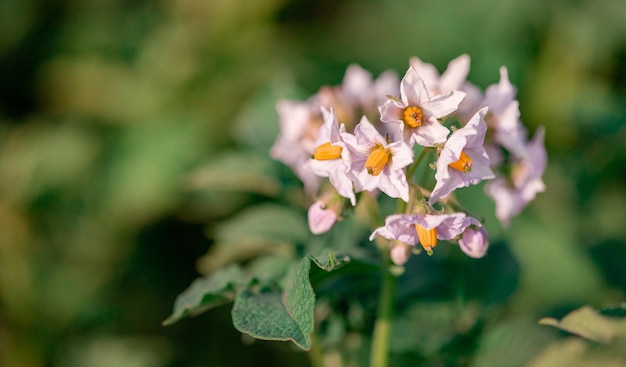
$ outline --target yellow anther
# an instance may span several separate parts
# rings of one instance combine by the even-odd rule
[[[328,142],[317,147],[314,152],[313,158],[317,160],[332,160],[337,159],[341,157],[342,150],[343,148],[339,146],[335,146]]]
[[[422,125],[422,121],[423,115],[422,111],[419,107],[415,106],[410,106],[405,108],[403,114],[403,121],[408,125],[413,128],[418,127]]]
[[[375,149],[371,151],[365,164],[368,174],[375,176],[379,175],[382,171],[389,161],[391,156],[389,149],[381,147],[379,144]]]
[[[427,252],[430,256],[432,253],[432,249],[437,246],[437,235],[436,228],[427,229],[422,226],[418,224],[415,224],[415,227],[419,241],[422,246]]]
[[[471,172],[472,165],[472,161],[470,157],[463,151],[462,151],[459,159],[455,162],[449,164],[449,168],[450,167],[462,172],[467,173]]]

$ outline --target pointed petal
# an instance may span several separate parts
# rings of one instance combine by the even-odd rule
[[[416,71],[419,76],[424,82],[430,93],[434,93],[438,89],[439,79],[440,78],[439,73],[435,66],[429,63],[423,62],[420,58],[416,57],[412,57],[410,60],[410,64]]]
[[[446,116],[457,110],[460,103],[465,97],[465,93],[460,91],[452,91],[442,95],[438,96],[428,101],[422,103],[422,107],[428,111],[431,115],[438,119]]]
[[[383,145],[385,144],[385,139],[376,129],[369,121],[366,116],[363,116],[361,120],[355,128],[355,135],[357,139],[358,144],[365,145],[374,145],[378,144]]]
[[[414,105],[421,106],[424,101],[431,100],[425,84],[413,67],[410,67],[407,71],[404,77],[401,82],[401,97],[402,101],[408,105]]]
[[[450,61],[445,72],[441,76],[439,80],[439,92],[444,93],[454,90],[460,90],[468,75],[470,67],[470,58],[468,54],[464,54]]]
[[[379,107],[380,117],[381,121],[386,122],[395,121],[402,122],[402,114],[407,105],[403,102],[396,101],[392,99],[388,99],[383,105]]]

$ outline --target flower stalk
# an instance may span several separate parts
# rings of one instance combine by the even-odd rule
[[[311,347],[308,353],[310,362],[312,367],[324,367],[325,363],[324,362],[324,356],[319,340],[317,333],[311,333]]]
[[[383,266],[381,267],[382,281],[378,306],[377,316],[374,327],[371,349],[370,367],[387,367],[389,364],[390,346],[395,300],[395,293],[397,282],[397,278],[389,269],[391,263],[390,258],[389,251],[381,251],[381,255],[383,259]]]

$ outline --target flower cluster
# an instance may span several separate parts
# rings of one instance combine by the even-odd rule
[[[357,205],[362,192],[383,193],[406,203],[402,212],[388,215],[384,225],[374,230],[369,239],[380,236],[389,239],[392,261],[402,265],[418,243],[430,254],[440,240],[457,241],[464,253],[476,258],[484,256],[488,247],[488,236],[480,221],[467,215],[453,195],[455,190],[488,180],[484,191],[496,202],[496,217],[506,226],[544,187],[541,177],[545,168],[547,159],[543,142],[544,130],[540,127],[530,141],[522,123],[515,89],[509,81],[506,68],[501,67],[499,83],[489,86],[484,93],[477,87],[466,80],[470,65],[469,55],[462,55],[449,63],[446,71],[440,75],[435,67],[415,57],[410,60],[410,66],[401,80],[392,72],[385,72],[377,79],[357,65],[349,66],[341,86],[325,87],[306,101],[280,101],[277,106],[280,122],[280,133],[271,151],[272,157],[288,165],[303,182],[306,191],[317,199],[309,208],[309,223],[312,233],[319,234],[328,231],[341,216],[344,209]],[[429,155],[437,161],[429,163],[435,177],[420,174],[420,181],[416,179],[417,168]]]

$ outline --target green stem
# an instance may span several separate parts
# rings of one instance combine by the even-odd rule
[[[389,364],[389,350],[392,327],[394,306],[397,278],[389,269],[389,251],[381,251],[384,261],[383,260],[382,275],[383,277],[379,300],[377,317],[374,327],[371,354],[370,367],[387,367]]]
[[[428,147],[424,147],[420,153],[420,154],[409,168],[408,167],[407,174],[407,178],[411,178],[415,172],[415,171],[428,152],[432,149]]]
[[[310,361],[312,367],[324,367],[324,357],[322,349],[320,345],[319,340],[317,333],[313,332],[311,335],[311,347],[308,353]]]

